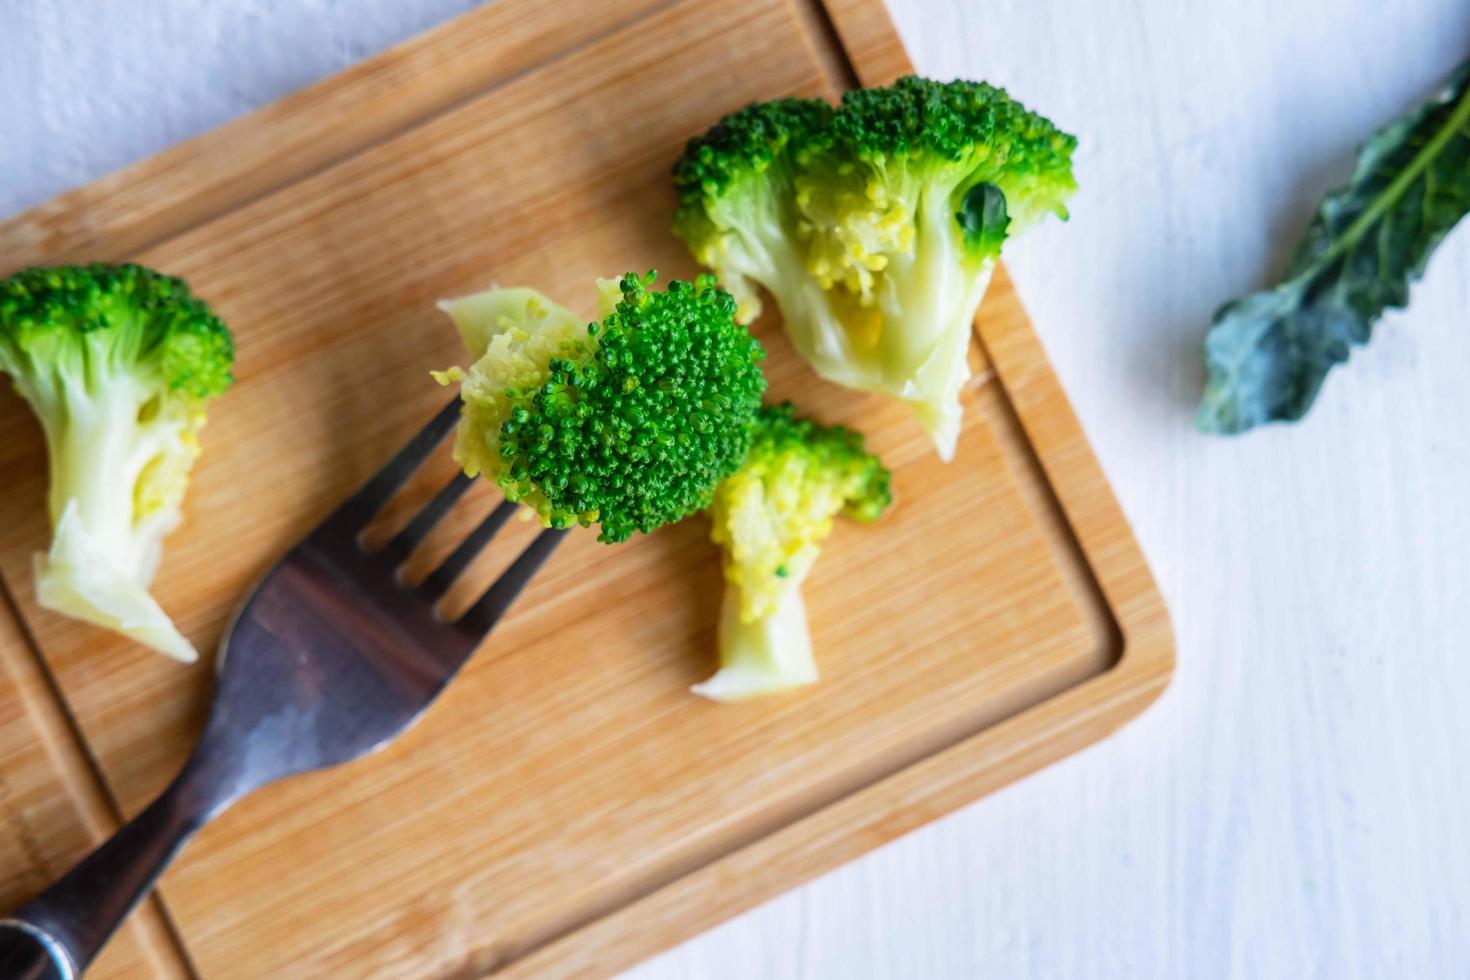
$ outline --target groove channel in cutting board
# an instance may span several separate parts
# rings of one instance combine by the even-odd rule
[[[0,587],[0,870],[0,916],[18,907],[67,869],[73,859],[117,829],[116,815],[88,763],[87,756],[28,641],[8,596]],[[96,980],[143,976],[183,978],[188,971],[169,935],[158,902],[148,900],[120,931],[87,974]]]
[[[726,709],[689,697],[686,686],[710,672],[720,571],[701,520],[614,548],[577,533],[424,722],[380,756],[257,793],[206,830],[162,883],[162,897],[202,975],[461,975],[497,969],[604,972],[657,949],[1097,737],[1135,712],[1162,687],[1171,661],[1166,622],[1148,574],[1003,274],[988,299],[958,461],[940,465],[902,409],[816,382],[769,317],[759,325],[774,397],[794,397],[816,415],[861,427],[894,468],[899,506],[876,528],[839,527],[806,589],[825,681],[800,696]],[[183,530],[172,540],[155,592],[189,635],[208,650],[243,589],[445,400],[426,372],[459,360],[456,339],[433,299],[498,281],[531,284],[588,313],[593,277],[654,266],[673,276],[696,271],[666,229],[672,203],[666,170],[686,138],[738,104],[788,94],[835,96],[845,77],[881,82],[905,63],[880,6],[864,0],[798,7],[781,0],[626,4],[628,20],[578,32],[515,72],[487,62],[481,83],[409,73],[434,94],[382,85],[384,73],[429,63],[452,50],[488,50],[533,0],[506,0],[293,99],[298,110],[240,121],[185,158],[228,161],[231,140],[257,149],[279,131],[299,135],[310,105],[377,107],[398,123],[360,128],[362,151],[346,154],[338,137],[309,168],[263,160],[280,173],[276,191],[243,179],[238,205],[220,207],[218,179],[193,211],[170,164],[168,213],[193,216],[152,236],[123,222],[86,240],[75,215],[51,205],[61,256],[126,254],[188,278],[237,331],[240,383],[214,407]],[[178,766],[202,718],[209,678],[34,607],[28,555],[45,542],[43,446],[9,395],[0,406],[0,569],[108,784],[128,813],[140,808]],[[430,556],[445,551],[492,501],[480,486],[430,541]],[[136,198],[139,179],[114,178],[83,203]],[[452,467],[446,456],[405,494],[420,501]],[[477,569],[486,578],[531,528],[524,525]],[[149,241],[140,254],[110,245]]]

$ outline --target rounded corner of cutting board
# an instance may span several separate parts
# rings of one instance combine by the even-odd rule
[[[1118,661],[1113,670],[1127,675],[1128,687],[1133,691],[1133,698],[1125,709],[1119,713],[1118,727],[1133,721],[1164,696],[1173,681],[1177,660],[1177,652],[1173,627],[1166,609],[1160,599],[1156,606],[1155,619],[1145,624],[1140,624],[1133,635],[1125,634]]]

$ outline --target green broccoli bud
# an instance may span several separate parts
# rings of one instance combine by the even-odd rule
[[[795,346],[825,379],[898,398],[911,405],[944,459],[952,458],[960,426],[959,394],[969,375],[967,356],[971,326],[1004,242],[1050,214],[1066,218],[1065,202],[1075,189],[1070,160],[1076,141],[992,86],[966,81],[942,83],[909,76],[888,87],[849,92],[825,124],[819,122],[782,146],[781,165],[748,173],[744,181],[710,180],[701,198],[683,191],[675,227],[699,261],[748,292],[757,281],[775,297]],[[720,234],[700,233],[707,226],[720,229]]]
[[[442,383],[460,381],[463,405],[455,452],[466,473],[492,478],[510,499],[533,509],[546,527],[600,526],[599,540],[621,543],[636,530],[647,533],[708,506],[717,484],[736,469],[746,453],[765,380],[758,367],[764,350],[733,318],[735,301],[707,275],[690,282],[672,281],[664,292],[649,291],[655,272],[641,277],[629,273],[619,283],[603,282],[601,319],[590,324],[531,289],[499,289],[445,303],[477,361],[470,367],[437,374]]]
[[[720,670],[693,690],[715,700],[737,700],[772,693],[816,681],[817,675],[800,589],[839,513],[864,523],[877,519],[891,503],[890,474],[878,458],[864,450],[862,435],[840,426],[827,427],[797,416],[789,402],[761,409],[749,454],[738,472],[720,484],[710,508],[713,541],[723,548],[726,589],[719,628]]]
[[[192,661],[198,655],[147,591],[161,556],[162,539],[178,525],[190,469],[199,452],[198,433],[205,420],[205,404],[232,384],[233,340],[223,323],[179,280],[136,265],[92,265],[26,269],[0,282],[0,366],[39,418],[47,442],[50,476],[48,504],[54,534],[48,554],[36,556],[36,595],[42,606],[115,630],[181,660]]]

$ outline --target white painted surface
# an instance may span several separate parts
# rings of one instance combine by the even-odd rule
[[[1470,850],[1465,843],[1470,737],[1470,445],[1470,232],[1460,230],[1438,254],[1408,313],[1387,317],[1373,346],[1332,379],[1308,422],[1227,442],[1198,436],[1188,422],[1202,380],[1197,347],[1213,307],[1275,273],[1320,192],[1346,173],[1355,141],[1430,88],[1468,49],[1470,10],[1461,0],[1163,2],[1159,0],[894,0],[894,16],[922,71],[994,80],[1081,136],[1080,192],[1070,225],[1049,227],[1007,251],[1012,273],[1170,601],[1179,641],[1179,672],[1164,700],[1117,737],[674,950],[633,972],[641,980],[690,977],[1447,978],[1470,973]],[[0,18],[0,215],[9,214],[284,94],[471,5],[468,0],[156,0],[144,5],[75,0],[7,0]]]

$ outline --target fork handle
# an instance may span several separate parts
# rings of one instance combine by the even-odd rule
[[[133,907],[145,895],[179,849],[205,821],[210,810],[191,792],[188,768],[157,799],[78,864],[9,919],[0,919],[0,978],[18,977],[39,980],[71,980],[80,976]]]

